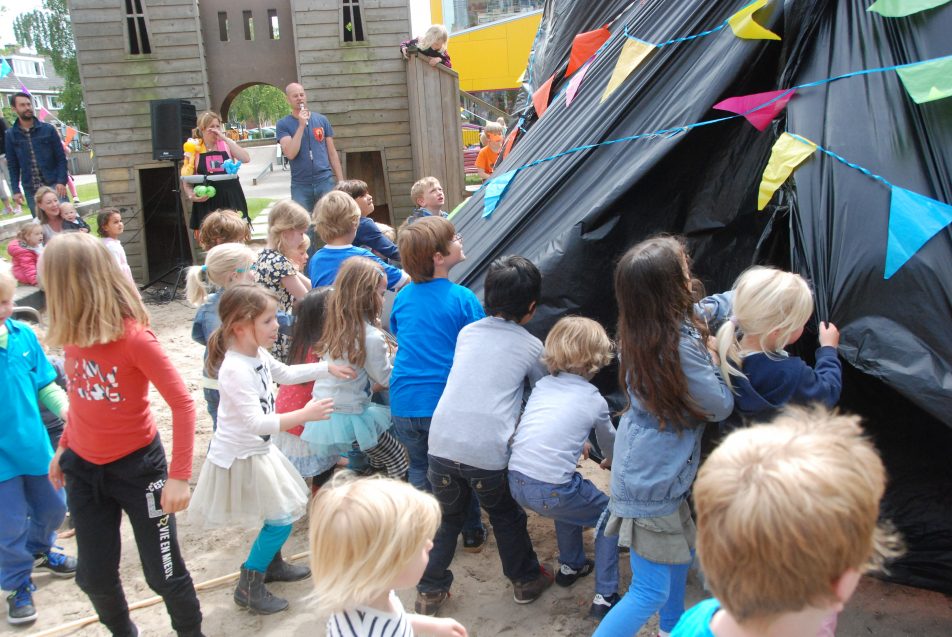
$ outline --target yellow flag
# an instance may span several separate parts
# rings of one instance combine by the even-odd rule
[[[655,47],[650,44],[629,38],[626,38],[624,45],[609,81],[601,98],[601,102],[605,101],[625,80],[635,68],[637,68]]]
[[[767,0],[756,0],[733,15],[727,21],[735,36],[744,39],[757,39],[780,40],[781,38],[772,32],[755,22],[753,18],[754,13],[767,5]]]
[[[770,158],[763,174],[762,181],[759,188],[758,210],[763,210],[772,197],[774,193],[803,161],[813,154],[816,149],[816,145],[808,141],[800,141],[787,133],[783,133],[774,144]]]

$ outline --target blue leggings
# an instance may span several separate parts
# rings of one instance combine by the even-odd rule
[[[292,525],[273,525],[266,522],[255,539],[244,568],[261,572],[266,572],[268,566],[274,557],[281,548],[291,533]]]
[[[650,561],[638,555],[632,549],[630,556],[632,571],[632,580],[628,591],[600,623],[592,637],[631,637],[636,634],[652,615],[660,611],[660,629],[670,633],[684,612],[684,600],[687,575],[691,564],[663,564]]]

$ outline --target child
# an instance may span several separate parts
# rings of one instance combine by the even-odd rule
[[[588,436],[594,427],[601,450],[606,450],[602,468],[609,468],[615,437],[607,402],[589,380],[612,359],[612,344],[601,325],[589,318],[567,317],[558,321],[546,338],[544,359],[550,374],[538,381],[531,394],[512,441],[509,462],[509,484],[513,496],[519,504],[555,521],[560,567],[555,579],[556,584],[566,587],[595,570],[595,596],[588,615],[601,620],[618,600],[618,549],[616,539],[607,537],[597,523],[608,506],[608,497],[576,471],[577,459],[588,451]],[[596,527],[594,563],[585,557],[582,534],[585,527]]]
[[[399,250],[392,240],[385,235],[374,220],[370,216],[374,210],[374,203],[366,182],[359,180],[347,180],[339,183],[336,189],[346,193],[352,197],[357,204],[361,214],[357,233],[353,241],[354,245],[366,248],[384,259],[399,261]]]
[[[450,57],[447,51],[449,36],[448,32],[444,25],[436,24],[430,26],[422,37],[415,37],[401,43],[400,48],[404,59],[408,59],[410,53],[417,53],[424,56],[427,62],[432,66],[442,63],[448,68],[452,68]]]
[[[43,251],[43,233],[41,225],[33,220],[21,226],[17,233],[16,239],[8,244],[7,250],[12,260],[12,273],[16,280],[26,285],[38,286],[37,265],[39,258]]]
[[[661,637],[666,637],[682,614],[687,573],[693,558],[694,527],[687,499],[700,459],[701,439],[706,423],[721,421],[731,413],[734,401],[706,347],[708,335],[703,319],[723,316],[699,317],[693,302],[693,284],[687,254],[678,238],[661,236],[643,241],[626,252],[615,269],[614,286],[618,306],[619,382],[626,390],[630,404],[620,421],[615,440],[607,535],[619,535],[619,546],[629,546],[633,577],[628,591],[600,623],[593,637],[631,636],[659,609]],[[716,309],[723,311],[723,304],[713,304]]]
[[[477,174],[483,181],[487,180],[492,176],[497,158],[502,149],[505,127],[501,124],[497,122],[487,122],[483,132],[480,137],[480,141],[484,146],[478,153],[476,161]]]
[[[76,560],[53,549],[57,529],[63,521],[66,509],[62,494],[52,486],[46,475],[53,452],[37,406],[42,403],[58,416],[64,415],[67,408],[66,394],[55,384],[56,372],[47,359],[32,330],[26,325],[11,318],[16,281],[6,267],[0,266],[0,358],[4,372],[4,382],[0,383],[0,398],[4,407],[4,425],[0,430],[0,537],[0,588],[10,592],[7,598],[7,620],[12,626],[34,622],[37,616],[31,593],[35,590],[30,573],[36,569],[48,570],[59,577],[72,577],[76,571]]]
[[[188,506],[194,430],[194,403],[177,371],[163,351],[149,325],[149,316],[136,290],[120,270],[103,243],[83,232],[60,235],[45,251],[42,266],[49,320],[48,345],[64,348],[69,391],[68,422],[48,471],[55,487],[66,485],[80,555],[76,582],[89,597],[100,620],[114,636],[137,636],[119,580],[121,514],[124,510],[132,526],[147,584],[164,599],[175,632],[180,636],[201,636],[202,616],[195,590],[179,550],[174,513]],[[149,385],[154,385],[172,410],[172,463],[167,468],[165,453],[150,410]]]
[[[91,229],[87,222],[83,218],[79,216],[74,205],[68,202],[61,202],[60,207],[61,215],[63,219],[63,231],[79,231],[89,233]]]
[[[306,278],[307,264],[309,258],[308,253],[311,243],[310,238],[305,234],[302,238],[301,242],[295,249],[291,250],[288,257],[296,267],[303,278]],[[310,284],[309,278],[307,283]]]
[[[309,537],[310,555],[319,614],[328,614],[327,635],[331,637],[373,637],[386,634],[401,637],[423,634],[441,637],[466,637],[467,633],[462,625],[450,618],[432,618],[406,613],[393,589],[414,586],[426,565],[432,544],[430,540],[439,524],[439,506],[433,498],[404,483],[382,478],[345,479],[339,478],[317,495],[311,508]]]
[[[716,598],[702,602],[684,614],[671,637],[730,637],[738,634],[753,637],[782,634],[816,636],[825,617],[842,610],[856,588],[863,571],[880,567],[886,558],[897,556],[898,541],[876,525],[886,477],[884,467],[872,443],[863,436],[857,417],[832,414],[822,409],[790,408],[770,423],[733,432],[714,450],[701,469],[694,488],[698,553],[707,586]]]
[[[119,240],[119,238],[125,230],[120,211],[115,208],[102,208],[97,215],[98,233],[107,249],[116,261],[120,269],[134,284],[134,280],[123,248]]]
[[[732,375],[736,380],[735,406],[742,415],[751,418],[769,417],[787,404],[804,405],[818,400],[831,409],[836,404],[842,387],[842,370],[836,351],[840,334],[833,324],[819,323],[819,347],[816,353],[816,368],[812,369],[798,357],[790,357],[783,349],[797,341],[814,310],[812,293],[806,281],[796,274],[765,267],[753,267],[741,274],[734,285],[733,316],[720,327],[717,333],[717,347],[723,376],[730,386]]]
[[[221,324],[218,313],[218,306],[222,290],[242,284],[254,285],[254,267],[256,256],[253,250],[240,243],[226,243],[214,247],[207,252],[204,266],[193,266],[188,269],[186,277],[186,297],[190,304],[200,306],[193,321],[191,336],[193,340],[206,347],[205,357],[206,359],[208,342],[212,334]],[[208,412],[212,420],[213,430],[217,429],[217,413],[219,401],[218,379],[208,376],[203,368],[203,390]],[[208,286],[201,280],[204,272],[207,281],[219,290],[209,294]]]
[[[373,386],[385,387],[389,384],[393,352],[386,334],[378,328],[387,278],[378,263],[362,257],[352,257],[343,263],[335,280],[320,342],[323,357],[336,365],[353,367],[358,371],[354,380],[320,379],[314,383],[313,398],[333,398],[335,408],[329,423],[307,423],[302,437],[323,455],[346,453],[355,448],[364,453],[373,467],[387,471],[389,478],[405,479],[408,466],[407,450],[388,431],[391,427],[389,409],[370,401]]]
[[[532,384],[545,374],[541,361],[542,343],[523,327],[533,316],[541,291],[541,273],[524,257],[508,256],[491,263],[485,279],[485,305],[488,316],[463,327],[458,334],[451,370],[430,422],[428,442],[428,476],[444,517],[436,536],[430,562],[418,586],[417,612],[432,616],[447,599],[453,575],[449,568],[474,490],[493,527],[505,576],[512,582],[514,601],[521,604],[534,602],[552,582],[551,576],[540,566],[527,531],[527,516],[510,494],[507,477],[508,447],[520,415],[525,380]]]
[[[341,191],[331,191],[320,199],[315,210],[314,219],[317,232],[326,245],[314,253],[308,265],[310,280],[314,287],[332,284],[342,263],[347,259],[354,256],[362,256],[379,263],[384,269],[387,279],[387,289],[397,290],[409,282],[409,277],[403,270],[387,264],[368,250],[353,245],[361,217],[360,209],[352,197]]]
[[[418,219],[430,216],[448,217],[448,213],[441,209],[446,200],[440,182],[434,177],[426,177],[415,182],[411,188],[411,198],[416,207],[401,227],[401,232],[404,227],[413,223]]]
[[[189,511],[189,521],[203,524],[206,528],[236,525],[251,527],[263,525],[240,572],[240,578],[233,597],[236,604],[257,613],[270,614],[288,609],[287,600],[274,596],[265,586],[265,581],[297,581],[311,576],[309,569],[284,562],[280,550],[290,534],[292,523],[306,513],[308,490],[299,473],[270,441],[269,436],[309,421],[325,420],[333,408],[333,400],[312,401],[299,410],[281,415],[274,413],[273,381],[292,384],[312,380],[329,369],[326,363],[287,366],[275,360],[268,352],[278,335],[277,302],[273,294],[258,286],[238,285],[224,291],[219,302],[220,326],[209,339],[206,369],[210,375],[219,379],[220,403],[218,411],[218,424],[201,471]]]
[[[225,243],[248,243],[251,239],[251,224],[246,220],[242,219],[237,211],[229,209],[219,209],[210,213],[203,219],[198,232],[198,243],[203,250],[207,251],[217,245]]]

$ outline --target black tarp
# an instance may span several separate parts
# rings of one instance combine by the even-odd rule
[[[896,579],[952,592],[952,334],[951,330],[952,233],[943,230],[889,281],[882,280],[890,193],[883,185],[818,153],[804,164],[763,213],[756,212],[757,187],[774,141],[784,129],[801,134],[889,178],[896,185],[951,203],[952,98],[916,106],[907,96],[894,72],[864,76],[800,91],[769,130],[760,133],[741,118],[668,136],[617,143],[575,153],[520,171],[491,218],[483,219],[483,193],[478,193],[454,216],[470,259],[453,269],[453,278],[480,293],[486,266],[497,256],[522,253],[543,269],[543,300],[530,329],[541,336],[564,314],[584,314],[612,327],[617,316],[610,283],[614,262],[627,247],[658,231],[684,234],[691,248],[695,272],[712,292],[728,288],[740,270],[758,261],[798,270],[814,283],[819,318],[836,322],[843,334],[840,351],[849,366],[842,406],[863,415],[888,464],[892,480],[883,509],[905,533],[910,553],[892,568]],[[540,120],[530,112],[512,153],[495,168],[497,174],[571,148],[721,117],[711,106],[724,98],[778,89],[853,71],[952,54],[952,4],[903,19],[887,19],[866,11],[869,0],[799,0],[783,5],[775,0],[757,14],[758,22],[782,36],[782,42],[737,39],[728,31],[656,50],[604,104],[599,99],[624,42],[623,27],[644,40],[658,42],[711,29],[744,4],[698,0],[607,0],[592,2],[548,1],[528,76],[536,87],[555,73],[554,96],[565,87],[564,72],[573,36],[612,21],[612,35],[590,69],[570,109],[557,97]],[[612,369],[595,379],[606,393],[616,389]]]

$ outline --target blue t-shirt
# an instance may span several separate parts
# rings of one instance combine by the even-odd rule
[[[400,269],[388,264],[368,250],[351,245],[341,247],[335,246],[324,246],[312,255],[308,263],[308,274],[313,287],[332,285],[341,265],[346,259],[356,256],[370,258],[383,266],[387,278],[387,288],[392,290],[397,286],[404,276],[404,272]]]
[[[4,381],[0,383],[0,402],[3,406],[4,422],[0,430],[0,482],[19,476],[41,476],[47,474],[53,453],[49,437],[40,415],[38,397],[38,391],[56,380],[56,373],[39,344],[35,335],[29,327],[13,319],[7,319],[4,324],[8,333],[6,348],[0,348],[0,367],[4,370]]]
[[[721,608],[718,600],[712,598],[699,603],[684,613],[670,634],[671,637],[714,637],[710,624],[714,614]]]
[[[397,294],[390,316],[391,332],[399,342],[390,383],[391,414],[400,417],[432,417],[444,389],[453,361],[458,334],[463,327],[484,317],[485,313],[477,297],[468,289],[442,278],[422,283],[410,283]]]
[[[312,184],[331,175],[332,171],[329,161],[325,138],[334,136],[333,129],[328,119],[319,113],[312,112],[310,116],[307,130],[303,133],[299,151],[295,158],[290,160],[291,174],[291,180],[293,184]],[[276,137],[279,143],[283,137],[292,137],[298,128],[298,120],[291,114],[278,121],[276,128]]]

